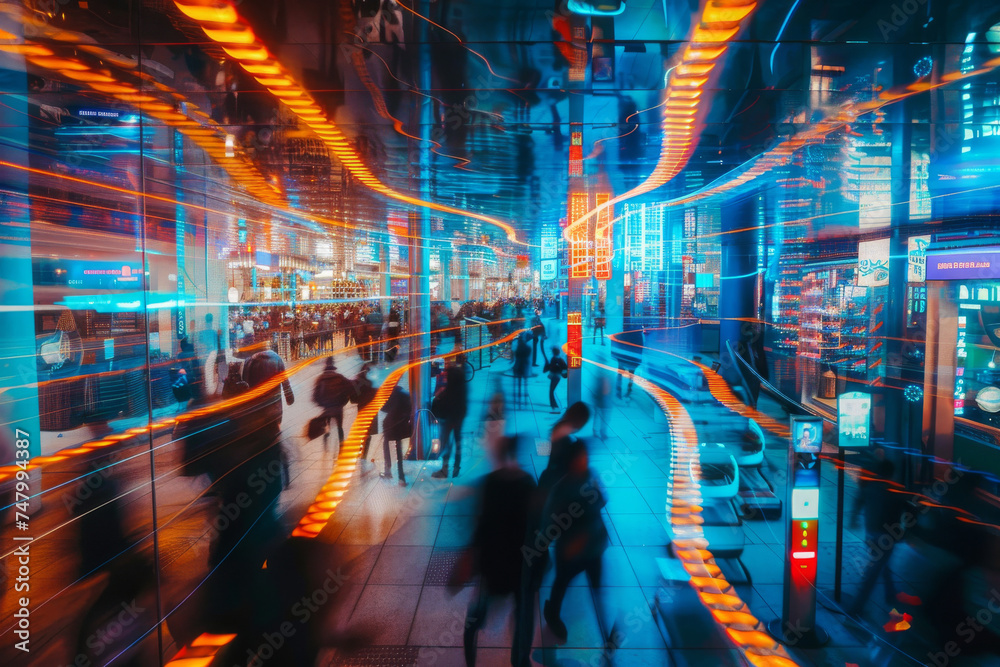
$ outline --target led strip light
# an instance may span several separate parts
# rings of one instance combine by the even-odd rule
[[[257,37],[248,23],[238,13],[235,6],[226,0],[201,2],[189,0],[175,0],[175,4],[182,13],[200,26],[208,37],[219,44],[228,56],[240,64],[246,72],[290,109],[302,123],[315,133],[355,179],[379,194],[408,204],[481,221],[503,230],[511,242],[523,245],[530,245],[517,239],[516,232],[512,226],[496,218],[449,206],[423,200],[392,189],[376,177],[354,149],[349,139],[337,126],[308,92]]]
[[[340,452],[331,475],[292,533],[292,537],[316,538],[329,522],[340,502],[348,490],[366,438],[372,423],[387,400],[404,373],[421,364],[438,359],[445,359],[512,341],[525,330],[521,328],[502,338],[484,345],[432,357],[403,365],[388,375],[372,400],[365,408],[360,410],[340,448]]]
[[[142,113],[177,129],[197,145],[230,175],[232,181],[262,202],[279,206],[283,205],[283,196],[279,188],[268,180],[245,155],[227,157],[226,132],[212,118],[180,94],[154,80],[150,75],[136,71],[130,73],[140,79],[138,86],[124,82],[112,75],[110,69],[99,69],[91,66],[78,57],[62,57],[46,45],[30,40],[21,40],[12,34],[0,29],[0,51],[22,55],[31,64],[56,73],[65,79],[139,109]],[[96,45],[71,43],[74,39],[86,39],[86,36],[32,23],[21,8],[4,4],[0,9],[34,31],[40,31],[43,36],[89,53],[93,56],[125,68],[135,68],[136,64]],[[185,106],[186,114],[175,110],[180,103]],[[146,90],[146,86],[154,87],[155,91]]]
[[[700,110],[708,105],[703,103],[704,89],[719,59],[727,49],[728,44],[739,31],[743,22],[757,7],[756,0],[709,0],[690,36],[679,63],[675,66],[664,96],[662,119],[662,141],[660,157],[654,170],[646,180],[636,187],[596,207],[583,216],[571,222],[564,231],[564,237],[570,242],[577,230],[600,212],[621,202],[657,189],[676,176],[686,165],[697,146],[696,120]],[[609,233],[614,220],[610,220],[605,224],[598,223],[598,237]]]
[[[876,111],[909,97],[962,80],[991,72],[1000,67],[1000,56],[983,63],[980,68],[967,72],[955,71],[942,75],[938,84],[920,80],[881,92],[876,99],[861,103],[846,105],[834,115],[785,140],[756,158],[739,175],[722,177],[714,183],[699,191],[664,203],[668,207],[684,206],[731,190],[752,181],[777,167],[787,165],[796,151],[806,145],[823,142],[831,133],[847,127],[862,115]]]
[[[715,560],[703,531],[702,504],[700,477],[700,456],[696,429],[687,411],[675,397],[642,377],[587,359],[583,360],[597,367],[626,376],[653,398],[668,418],[671,442],[671,468],[667,488],[666,511],[670,519],[673,551],[690,577],[690,583],[716,623],[722,627],[727,637],[753,667],[791,667],[798,665],[788,653],[786,648],[768,633],[763,623],[752,614],[748,606],[739,596],[732,584],[728,582]]]

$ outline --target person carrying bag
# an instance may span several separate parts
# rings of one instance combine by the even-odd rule
[[[553,413],[557,413],[559,409],[555,395],[555,391],[561,379],[567,377],[568,373],[568,366],[566,362],[560,355],[560,350],[558,346],[551,347],[551,357],[547,363],[543,366],[543,372],[547,372],[550,380],[550,388],[549,392],[550,404]]]

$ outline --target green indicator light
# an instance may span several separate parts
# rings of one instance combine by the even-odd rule
[[[808,528],[808,524],[806,521],[802,521],[801,524],[801,528],[805,530],[806,529]]]

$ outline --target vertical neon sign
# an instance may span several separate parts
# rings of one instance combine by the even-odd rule
[[[609,280],[611,276],[612,247],[611,230],[611,222],[613,218],[613,207],[605,207],[597,216],[595,235],[595,267],[594,271],[596,280]],[[610,199],[610,193],[597,193],[596,198],[596,205],[599,207]]]
[[[568,364],[569,368],[580,368],[582,365],[582,318],[580,312],[571,312],[567,314],[567,346]]]
[[[574,231],[571,244],[570,261],[570,277],[575,278],[588,278],[590,274],[588,240],[588,226],[584,225]],[[584,192],[572,192],[570,199],[569,219],[574,220],[586,214],[588,209],[588,194]]]

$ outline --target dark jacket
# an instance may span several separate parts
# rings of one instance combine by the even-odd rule
[[[568,367],[564,358],[560,356],[554,356],[543,366],[543,372],[547,372],[550,378],[555,377],[561,377],[563,373],[567,371]]]
[[[493,472],[486,476],[482,491],[479,518],[473,535],[472,546],[476,551],[480,573],[488,590],[494,594],[505,594],[515,591],[520,582],[524,560],[521,549],[528,526],[530,508],[536,485],[527,473],[519,469],[505,468]]]
[[[515,377],[526,377],[528,374],[528,369],[530,365],[531,353],[531,349],[524,338],[519,338],[514,351],[515,362],[514,360],[513,371]]]
[[[555,555],[559,561],[591,560],[600,557],[608,546],[609,536],[600,512],[607,502],[596,477],[589,469],[584,475],[567,474],[558,481],[550,493],[548,502],[543,512],[542,534],[555,534],[554,525],[560,531],[555,543]]]
[[[265,412],[268,419],[275,420],[280,423],[283,414],[281,399],[282,389],[286,400],[289,405],[294,404],[294,395],[289,381],[285,373],[285,365],[280,356],[272,350],[265,350],[255,354],[244,363],[243,378],[251,389],[255,388],[281,375],[280,389],[277,384],[261,398],[257,408]]]
[[[326,370],[317,378],[314,388],[312,399],[319,406],[328,409],[342,409],[351,399],[355,386],[345,377],[335,370]]]
[[[440,404],[443,409],[441,418],[455,422],[463,421],[467,413],[468,402],[467,397],[468,389],[463,368],[456,366],[449,366],[446,371],[446,386],[438,398]]]
[[[385,437],[389,440],[401,440],[411,437],[411,417],[412,405],[410,395],[397,385],[392,391],[389,398],[380,410],[386,414],[383,425]]]

